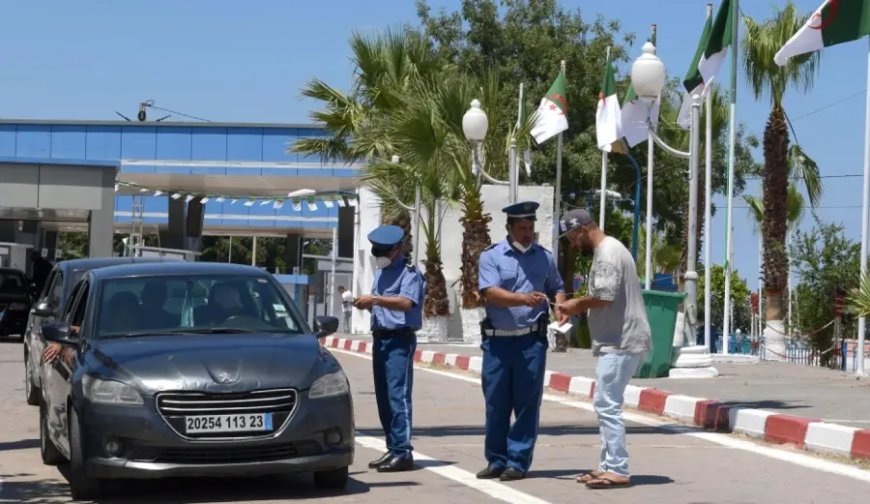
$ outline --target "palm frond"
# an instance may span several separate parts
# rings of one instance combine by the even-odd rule
[[[763,220],[764,212],[763,202],[762,198],[749,195],[743,195],[743,199],[747,204],[749,208],[749,213],[752,215],[756,230],[760,229],[761,224]]]
[[[818,164],[806,154],[798,144],[794,144],[789,148],[788,159],[791,176],[802,180],[808,196],[810,204],[813,208],[817,207],[820,201],[823,189],[822,184],[822,180],[819,169]]]
[[[859,287],[852,289],[847,299],[847,308],[850,313],[859,317],[866,317],[870,316],[870,274],[866,274],[861,281]]]
[[[788,189],[787,202],[787,221],[790,229],[799,224],[799,223],[804,213],[805,206],[803,197],[795,184],[790,184]]]
[[[805,23],[808,17],[799,15],[793,2],[789,0],[783,8],[774,10],[773,18],[760,24],[751,18],[744,16],[743,20],[746,27],[746,33],[743,44],[743,60],[744,72],[748,79],[750,88],[758,101],[765,93],[769,93],[772,105],[780,108],[784,93],[789,84],[794,84],[804,91],[811,89],[819,65],[820,51],[811,52],[791,58],[785,66],[779,66],[774,61],[774,55]]]

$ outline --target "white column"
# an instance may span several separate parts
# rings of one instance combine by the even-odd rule
[[[652,226],[653,210],[653,183],[654,161],[654,142],[652,130],[648,134],[647,172],[646,203],[645,257],[645,288],[650,291],[654,274],[652,270],[652,242],[653,230]]]

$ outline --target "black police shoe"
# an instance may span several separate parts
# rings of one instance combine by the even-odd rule
[[[512,468],[508,468],[500,475],[499,479],[502,481],[514,481],[523,479],[526,475],[524,473],[516,469]]]
[[[415,469],[413,457],[409,452],[408,454],[398,455],[394,455],[376,467],[378,472],[396,472],[409,471]]]
[[[392,455],[392,452],[387,451],[379,458],[368,463],[368,468],[374,469],[388,460],[389,460]]]
[[[480,471],[476,474],[476,479],[495,479],[500,477],[505,470],[504,468],[500,468],[489,466],[484,469]]]

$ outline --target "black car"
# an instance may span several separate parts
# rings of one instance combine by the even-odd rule
[[[22,271],[12,268],[0,268],[0,336],[21,335],[23,340],[32,301],[33,284]]]
[[[55,321],[64,309],[73,287],[88,271],[98,268],[123,264],[157,262],[167,260],[158,258],[110,257],[106,258],[94,258],[76,259],[59,262],[54,266],[46,280],[43,290],[36,298],[35,305],[41,315],[30,309],[29,317],[25,314],[26,324],[23,339],[23,352],[25,375],[25,392],[27,403],[34,406],[39,404],[41,383],[38,371],[42,353],[45,347],[45,342],[41,334],[41,326],[45,323]]]
[[[59,359],[42,367],[43,399],[40,409],[41,454],[47,465],[69,461],[69,480],[73,497],[80,500],[100,494],[105,479],[192,476],[225,477],[312,471],[318,487],[340,488],[346,485],[354,453],[354,418],[348,380],[336,359],[316,339],[336,331],[338,319],[320,316],[313,335],[289,296],[270,274],[253,267],[214,263],[176,263],[113,266],[89,271],[74,290],[60,321],[42,327],[45,338],[65,346]]]

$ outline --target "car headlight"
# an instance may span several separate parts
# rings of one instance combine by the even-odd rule
[[[339,371],[321,376],[312,385],[309,391],[309,398],[321,398],[349,394],[349,386],[347,378],[342,370]]]
[[[82,381],[84,397],[93,403],[132,405],[139,405],[143,404],[143,400],[138,391],[129,385],[117,381],[100,379],[89,375],[85,375]]]

